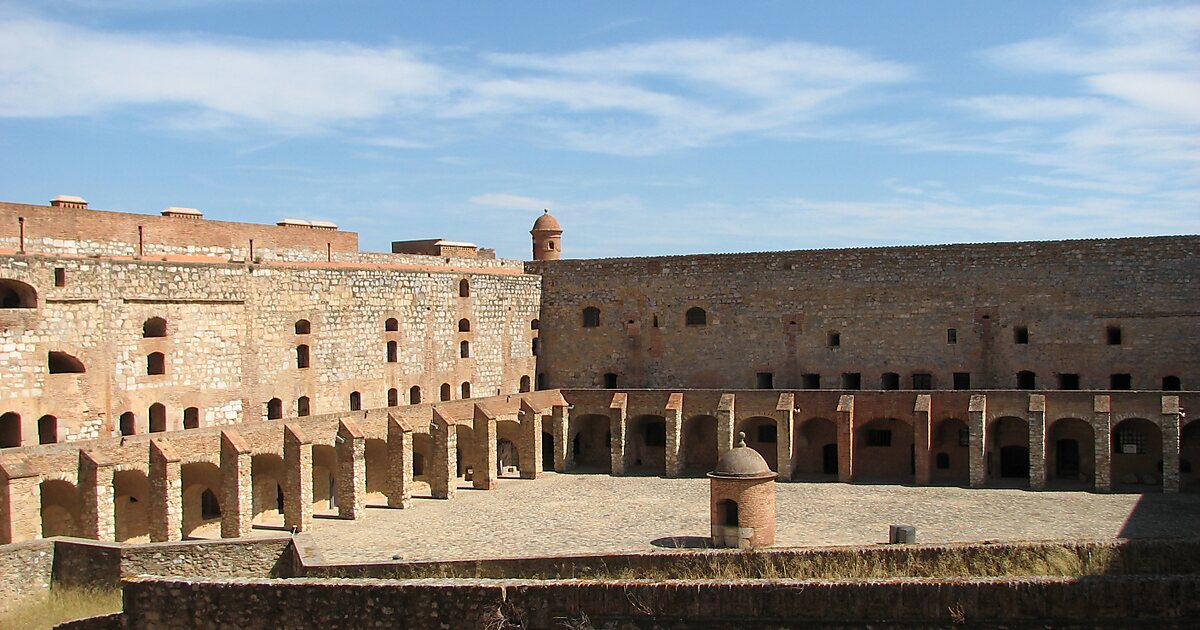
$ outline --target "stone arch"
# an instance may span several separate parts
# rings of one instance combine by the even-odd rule
[[[13,279],[0,279],[0,308],[7,309],[21,308],[26,309],[33,309],[37,307],[37,292],[34,287],[26,283]]]
[[[168,332],[168,327],[167,322],[163,317],[151,317],[144,321],[142,329],[144,338],[157,338],[166,337]]]
[[[0,416],[0,448],[7,448],[20,447],[22,444],[22,423],[21,416],[14,412],[6,412]]]
[[[337,455],[336,450],[332,445],[318,444],[313,444],[312,451],[312,468],[311,472],[312,486],[312,508],[314,513],[337,513],[337,495],[336,491],[337,479]]]
[[[1014,416],[1002,416],[988,422],[986,439],[987,451],[985,455],[987,476],[989,480],[1011,483],[1015,480],[1023,480],[1028,483],[1030,462],[1029,443],[1029,428],[1027,419]]]
[[[222,494],[222,479],[219,467],[211,462],[194,462],[181,465],[181,485],[183,489],[182,502],[182,535],[188,538],[196,537],[213,538],[220,537],[220,521],[221,513],[220,498]]]
[[[188,407],[183,410],[183,429],[195,429],[200,427],[200,411],[198,407]]]
[[[146,362],[146,375],[161,375],[165,374],[165,355],[161,352],[152,352],[147,355]]]
[[[569,419],[570,448],[577,467],[591,469],[600,469],[606,472],[611,472],[611,443],[610,420],[608,416],[599,414],[585,414],[578,416],[572,415]]]
[[[388,340],[386,344],[386,362],[390,363],[394,363],[398,362],[398,343],[394,340]]]
[[[1090,422],[1077,418],[1060,418],[1053,421],[1047,432],[1045,469],[1047,480],[1050,485],[1064,485],[1070,487],[1078,487],[1082,483],[1091,488],[1095,478],[1094,430]]]
[[[531,381],[529,375],[524,375],[520,377],[519,386],[519,392],[521,393],[530,392]]]
[[[626,469],[632,471],[643,470],[657,473],[661,472],[665,473],[666,437],[666,419],[659,415],[648,414],[635,417],[629,423],[626,435]]]
[[[137,426],[135,414],[130,411],[122,413],[119,419],[119,431],[120,435],[125,436],[135,435],[137,432]]]
[[[1182,491],[1200,491],[1200,421],[1194,420],[1182,426],[1180,440],[1180,486]]]
[[[708,321],[707,314],[703,308],[697,307],[692,307],[687,310],[685,316],[685,326],[691,326],[702,327],[707,325]]]
[[[468,424],[459,423],[455,425],[457,445],[457,465],[456,476],[465,478],[467,469],[474,469],[477,463],[476,450],[473,427]]]
[[[467,399],[471,398],[471,384],[468,382],[463,382],[460,386],[460,395],[461,399]]]
[[[421,388],[415,385],[410,388],[409,393],[409,404],[418,404],[422,403]]]
[[[311,322],[306,319],[300,319],[295,322],[294,326],[295,334],[298,335],[306,335],[311,334]]]
[[[364,445],[366,491],[372,501],[383,501],[386,505],[386,497],[384,493],[387,486],[388,464],[388,458],[387,441],[383,439],[367,438]]]
[[[394,407],[400,405],[399,394],[399,390],[396,388],[389,388],[387,391],[387,407]]]
[[[362,409],[362,400],[361,393],[357,391],[352,391],[349,396],[349,409],[352,411],[358,411]]]
[[[530,325],[530,329],[535,331],[540,329],[540,319],[535,318],[531,320]]]
[[[149,406],[148,412],[149,432],[165,432],[167,428],[166,424],[167,416],[165,405],[156,402]]]
[[[267,403],[267,419],[281,419],[283,416],[283,404],[281,399],[277,398],[272,398]]]
[[[931,480],[936,483],[960,485],[969,485],[970,479],[969,452],[969,428],[963,419],[950,417],[941,419],[931,428]]]
[[[1161,487],[1162,473],[1162,451],[1163,445],[1162,432],[1160,426],[1146,418],[1125,418],[1114,425],[1111,432],[1112,448],[1112,479],[1114,486],[1121,486],[1131,490],[1138,486]],[[1144,491],[1144,488],[1135,488],[1139,491]]]
[[[147,476],[143,470],[116,470],[113,477],[115,538],[117,542],[149,542],[148,506],[149,502],[149,484]]]
[[[310,347],[306,344],[300,344],[295,347],[297,369],[305,369],[310,367]]]
[[[705,473],[714,470],[718,461],[717,418],[711,415],[696,415],[686,419],[683,424],[683,432],[681,446],[684,470],[691,473]]]
[[[300,396],[297,400],[296,406],[297,410],[297,417],[305,417],[310,415],[311,411],[311,402],[309,396]]]
[[[460,351],[460,358],[470,358],[471,355],[470,350],[470,342],[466,340],[462,340],[459,345]]]
[[[471,331],[471,325],[470,320],[466,318],[461,318],[458,322],[457,326],[460,333],[466,333]]]
[[[854,480],[874,480],[905,483],[913,483],[915,470],[914,438],[912,426],[901,418],[876,418],[855,427],[853,450],[851,455],[853,462]]]
[[[734,442],[737,440],[736,433],[741,432],[745,433],[746,445],[760,454],[771,470],[778,471],[778,436],[777,419],[767,416],[751,416],[737,420],[736,424]]]
[[[58,442],[58,421],[56,417],[52,415],[45,415],[38,419],[38,428],[39,444],[49,444]]]
[[[795,423],[793,447],[794,456],[793,471],[793,478],[815,476],[827,479],[831,476],[836,477],[838,468],[837,455],[837,429],[834,421],[821,417],[814,417]]]
[[[497,421],[497,442],[495,446],[498,470],[502,472],[510,466],[515,466],[520,472],[522,463],[518,446],[522,440],[519,422],[507,420]]]
[[[470,284],[468,280],[464,278],[459,281],[459,297],[464,298],[470,297],[471,291]]]
[[[427,465],[431,460],[433,452],[433,444],[431,435],[427,433],[413,432],[413,451],[412,472],[414,480],[427,481]]]
[[[390,317],[385,320],[384,328],[385,332],[398,332],[399,328],[398,321],[396,317]]]
[[[81,513],[82,503],[77,487],[68,481],[56,479],[46,479],[39,484],[40,498],[42,538],[56,536],[81,536]]]
[[[285,477],[285,469],[282,457],[273,453],[254,454],[251,459],[252,483],[252,523],[281,526],[283,522],[282,503],[283,490],[282,483]]]
[[[82,361],[76,357],[65,352],[57,351],[49,351],[47,358],[47,365],[48,373],[52,374],[73,373],[86,373],[86,368]]]
[[[451,387],[449,383],[443,383],[440,388],[440,401],[447,401],[451,400]]]

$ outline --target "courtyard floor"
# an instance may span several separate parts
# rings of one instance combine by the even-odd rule
[[[478,491],[461,482],[455,498],[448,501],[415,496],[411,510],[368,507],[364,520],[348,521],[318,516],[310,533],[327,562],[391,560],[395,555],[410,561],[561,555],[618,552],[645,552],[673,545],[663,540],[676,537],[704,538],[709,534],[708,478],[611,477],[605,474],[546,474],[537,480],[502,478],[496,491]],[[889,524],[914,525],[921,543],[995,540],[1106,539],[1117,537],[1190,537],[1200,530],[1200,494],[1101,494],[1074,492],[825,483],[777,483],[777,546],[858,545],[886,542]],[[367,506],[382,506],[382,496],[372,495]]]

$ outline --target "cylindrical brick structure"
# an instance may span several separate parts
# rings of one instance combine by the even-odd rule
[[[563,231],[556,218],[549,214],[548,210],[544,210],[544,214],[537,219],[531,231],[533,239],[533,257],[534,261],[547,260],[561,260],[561,236]]]
[[[739,432],[737,445],[721,457],[714,471],[709,473],[710,483],[711,543],[716,547],[735,547],[743,549],[766,547],[774,544],[776,519],[775,500],[775,481],[778,475],[771,471],[763,457],[745,444],[745,434]]]

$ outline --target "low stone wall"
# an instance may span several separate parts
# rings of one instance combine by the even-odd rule
[[[586,621],[596,628],[615,622],[620,628],[765,628],[806,624],[819,627],[865,624],[881,628],[948,626],[965,623],[980,627],[1068,624],[1096,626],[1186,627],[1200,612],[1200,576],[1122,576],[1116,577],[941,580],[836,581],[780,580],[643,582],[635,581],[422,580],[417,582],[362,580],[174,580],[159,578],[131,578],[125,582],[125,620],[128,628],[429,627],[557,628]]]
[[[187,541],[179,543],[128,545],[122,549],[120,570],[123,577],[137,575],[214,577],[290,577],[294,574],[290,535],[281,537],[237,539],[214,541]]]
[[[51,586],[54,555],[54,543],[48,540],[34,541],[0,546],[0,610],[21,599],[47,591]]]
[[[115,588],[120,588],[122,545],[82,539],[59,538],[54,540],[54,586],[59,587]]]

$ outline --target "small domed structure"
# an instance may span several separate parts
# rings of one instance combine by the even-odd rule
[[[774,544],[776,519],[775,508],[775,481],[778,475],[772,471],[759,453],[745,445],[745,433],[738,433],[738,444],[721,457],[714,471],[710,472],[710,505],[712,544],[717,547],[734,547],[746,549],[770,546]]]
[[[533,239],[533,257],[534,261],[545,260],[559,260],[561,256],[561,239],[562,229],[557,219],[544,210],[544,214],[537,219],[531,231]]]

